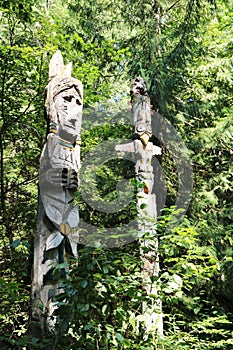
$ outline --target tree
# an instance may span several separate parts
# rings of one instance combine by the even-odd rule
[[[1,196],[1,259],[3,263],[1,277],[1,292],[3,303],[3,309],[1,313],[1,333],[20,334],[26,332],[27,304],[29,300],[30,270],[30,240],[33,235],[35,221],[37,194],[36,183],[40,150],[43,141],[42,124],[43,126],[41,96],[43,80],[44,54],[47,48],[43,49],[43,44],[40,40],[40,29],[35,24],[36,13],[29,12],[30,3],[25,4],[24,9],[20,5],[13,10],[13,3],[4,2],[5,7],[1,8],[1,20],[2,24],[0,34],[1,41],[0,46],[1,63],[0,72],[1,98],[0,142],[1,150],[0,176]]]
[[[206,29],[199,43],[200,48],[196,55],[196,64],[187,71],[189,84],[185,94],[181,94],[180,99],[183,103],[183,110],[177,114],[177,123],[182,124],[181,128],[188,138],[189,146],[193,153],[193,159],[196,176],[195,197],[190,210],[192,223],[197,227],[203,241],[214,247],[220,263],[220,273],[217,279],[218,287],[214,288],[217,297],[225,308],[229,311],[228,302],[229,298],[228,287],[231,291],[231,274],[232,244],[230,239],[232,232],[232,183],[232,169],[230,160],[232,156],[232,119],[231,114],[232,66],[232,52],[229,26],[229,4],[219,2],[219,12]],[[224,276],[225,282],[220,279]]]

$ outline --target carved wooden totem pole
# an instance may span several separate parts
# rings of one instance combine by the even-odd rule
[[[158,276],[159,272],[158,241],[156,234],[155,221],[157,217],[156,198],[154,191],[154,187],[156,184],[152,163],[152,156],[161,154],[161,148],[154,145],[150,140],[152,135],[151,120],[151,112],[150,99],[148,95],[145,81],[139,77],[132,81],[131,88],[131,97],[134,141],[128,144],[116,146],[116,151],[121,152],[134,152],[136,157],[135,172],[138,185],[137,197],[138,223],[139,237],[147,233],[147,238],[139,238],[140,241],[143,275],[143,288],[147,291],[148,297],[148,302],[142,304],[143,312],[143,319],[146,331],[145,337],[152,332],[156,332],[162,336],[163,331],[162,308],[161,303],[157,290],[156,282],[153,282],[153,277]],[[149,297],[149,295],[158,296],[156,299]]]
[[[148,237],[144,238],[140,241],[141,245],[141,256],[143,263],[143,285],[148,295],[156,296],[156,299],[153,297],[143,304],[143,311],[146,333],[157,331],[161,336],[163,332],[162,307],[158,293],[156,284],[152,278],[159,275],[158,241],[156,234],[155,221],[157,217],[156,198],[154,191],[155,182],[152,161],[152,156],[161,154],[161,149],[149,141],[152,135],[151,120],[151,110],[150,99],[147,92],[145,81],[141,78],[137,78],[132,82],[131,89],[131,95],[132,111],[135,140],[134,145],[137,158],[135,169],[136,177],[139,184],[139,189],[137,193],[137,203],[139,218],[139,232],[146,233]]]
[[[62,54],[58,50],[51,59],[49,69],[49,83],[45,90],[45,115],[48,123],[47,140],[42,153],[40,161],[39,190],[39,199],[37,223],[34,245],[34,256],[32,288],[31,319],[30,325],[32,337],[41,338],[47,330],[52,330],[56,320],[53,313],[56,308],[56,296],[62,292],[62,284],[59,280],[62,274],[61,269],[57,275],[55,267],[67,261],[67,255],[77,256],[77,246],[78,236],[77,229],[79,221],[78,209],[73,205],[74,195],[78,185],[77,175],[80,165],[80,132],[81,132],[83,89],[80,81],[71,77],[72,63],[64,67]]]

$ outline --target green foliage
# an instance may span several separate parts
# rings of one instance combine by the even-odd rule
[[[162,298],[163,304],[164,323],[165,333],[162,339],[155,333],[145,337],[142,304],[149,299],[142,285],[143,276],[141,266],[139,243],[135,242],[122,248],[108,249],[85,247],[80,247],[78,260],[71,261],[69,272],[63,282],[65,293],[59,296],[58,301],[59,307],[55,313],[58,319],[55,335],[48,334],[44,342],[33,340],[35,349],[116,349],[197,349],[229,349],[233,342],[231,331],[231,316],[226,314],[218,301],[210,302],[213,277],[219,274],[219,262],[215,252],[211,246],[205,246],[201,245],[196,231],[192,228],[178,227],[168,234],[165,228],[175,210],[171,209],[158,219],[158,234],[160,246],[161,266],[160,276],[154,277],[159,295],[150,295],[152,299]],[[147,233],[140,241],[150,238]]]
[[[129,50],[130,56],[122,60],[120,74],[128,73],[132,78],[139,75],[145,78],[149,87],[154,108],[160,112],[165,113],[168,118],[173,119],[168,110],[168,106],[175,97],[173,92],[176,88],[177,84],[181,84],[183,76],[183,70],[187,62],[189,62],[192,56],[192,50],[195,43],[195,38],[201,25],[205,24],[214,7],[215,1],[209,0],[198,1],[194,0],[170,1],[134,1],[128,0],[123,2],[120,0],[112,2],[107,0],[94,2],[91,1],[79,2],[72,0],[69,5],[70,10],[75,13],[84,31],[83,35],[90,36],[101,45],[102,41],[112,39],[115,41],[115,45],[120,48]]]
[[[119,344],[125,348],[132,348],[133,325],[127,319],[134,320],[140,312],[141,306],[140,302],[144,297],[141,288],[138,249],[134,249],[134,253],[132,256],[132,245],[124,249],[116,249],[115,252],[106,250],[90,248],[84,248],[80,250],[80,255],[78,267],[76,261],[68,280],[67,290],[70,302],[59,309],[58,314],[62,316],[62,320],[65,311],[66,316],[59,326],[61,334],[56,344],[60,344],[60,337],[63,337],[63,327],[69,328],[68,337],[69,341],[77,348],[95,349],[96,347],[108,349],[117,349]],[[134,305],[132,309],[132,300],[134,300]]]

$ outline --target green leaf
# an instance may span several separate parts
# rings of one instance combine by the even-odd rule
[[[89,324],[84,325],[83,329],[86,330],[90,330],[93,326],[90,322]]]
[[[81,283],[81,287],[85,289],[88,285],[88,281],[87,280],[83,280]]]
[[[12,248],[16,248],[21,244],[21,240],[19,239],[15,240],[14,240],[11,245]]]
[[[124,339],[124,338],[120,333],[116,333],[116,335],[115,335],[117,340],[121,343],[123,343]]]

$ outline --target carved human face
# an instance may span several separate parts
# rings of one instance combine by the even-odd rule
[[[73,86],[72,88],[65,90],[60,93],[55,97],[54,101],[58,119],[59,133],[60,137],[72,142],[75,140],[80,133],[81,126],[82,110],[82,105],[80,96],[77,91]]]

